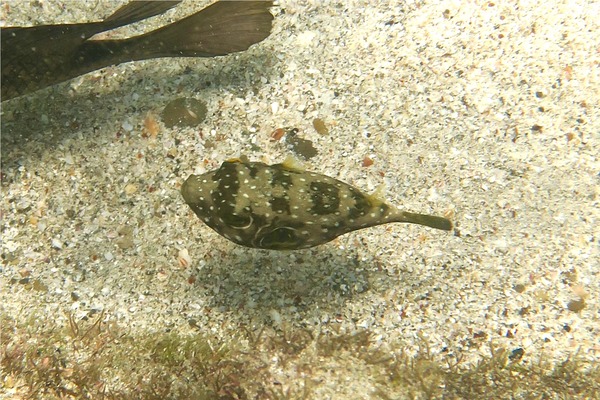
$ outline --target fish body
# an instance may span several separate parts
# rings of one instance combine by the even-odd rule
[[[344,182],[321,174],[301,170],[290,162],[270,165],[241,158],[223,162],[219,169],[200,175],[190,175],[180,189],[185,200],[199,218],[215,231],[231,241],[247,247],[277,250],[291,250],[307,248],[326,243],[345,233],[373,226],[394,222],[414,223],[448,231],[452,229],[452,223],[445,218],[402,211]]]
[[[136,22],[163,13],[181,1],[134,1],[125,5],[101,22],[23,27],[9,27],[1,29],[1,87],[2,102],[73,78],[98,69],[124,62],[162,57],[214,57],[245,50],[250,46],[263,40],[270,34],[273,17],[269,11],[272,1],[219,1],[190,16],[145,34],[121,40],[94,40],[94,35]]]

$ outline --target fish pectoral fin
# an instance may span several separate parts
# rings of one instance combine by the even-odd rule
[[[248,163],[250,162],[248,157],[245,155],[241,155],[238,157],[236,157],[228,159],[224,162],[231,163]]]
[[[304,168],[301,162],[296,158],[290,155],[288,155],[285,159],[280,165],[285,169],[292,171],[300,172],[304,172]]]

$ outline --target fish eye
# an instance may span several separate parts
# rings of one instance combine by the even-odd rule
[[[254,221],[252,215],[246,215],[230,214],[226,216],[225,215],[225,219],[224,223],[230,227],[234,229],[244,230],[249,228],[253,225]]]

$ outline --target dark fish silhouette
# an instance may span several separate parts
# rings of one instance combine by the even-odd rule
[[[1,29],[1,91],[2,101],[23,95],[104,67],[130,61],[162,57],[212,57],[242,51],[266,38],[270,33],[273,17],[269,11],[272,1],[219,1],[188,17],[143,35],[121,40],[95,40],[90,38],[96,34],[139,21],[160,14],[177,5],[181,1],[135,1],[125,5],[101,22],[25,27],[10,27]]]
[[[289,161],[280,164],[268,165],[258,162],[251,162],[244,158],[224,161],[219,169],[200,175],[191,175],[183,184],[181,190],[185,200],[199,218],[215,231],[233,242],[248,247],[278,250],[291,250],[307,248],[326,243],[345,233],[373,226],[394,222],[413,223],[448,231],[452,229],[452,222],[442,217],[412,213],[399,210],[374,196],[362,193],[359,189],[331,177],[299,169]]]

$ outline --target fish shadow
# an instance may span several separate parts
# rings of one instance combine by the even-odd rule
[[[2,103],[1,134],[2,145],[1,149],[3,164],[10,165],[13,151],[21,156],[20,149],[28,143],[34,142],[37,149],[47,151],[58,147],[67,139],[85,137],[89,135],[106,134],[112,141],[124,121],[132,119],[139,123],[149,111],[159,113],[171,100],[181,97],[191,97],[209,100],[223,91],[232,92],[241,97],[261,84],[261,77],[266,77],[269,82],[278,79],[274,66],[280,61],[264,47],[222,57],[214,58],[156,59],[136,62],[142,64],[139,68],[131,69],[118,66],[107,67],[107,71],[98,77],[93,73]],[[119,87],[110,84],[110,74],[124,74]],[[71,88],[79,78],[83,82],[76,91]],[[208,121],[216,111],[209,110]]]
[[[215,308],[221,312],[238,313],[241,319],[251,318],[261,320],[272,318],[273,309],[279,314],[290,316],[301,314],[303,318],[312,310],[318,309],[327,314],[335,314],[344,303],[370,289],[369,277],[372,267],[360,261],[356,252],[348,250],[342,251],[332,246],[320,246],[312,249],[289,252],[277,252],[260,250],[234,249],[224,257],[215,256],[205,264],[197,275],[195,283],[199,290],[198,295],[205,297],[210,307]]]

